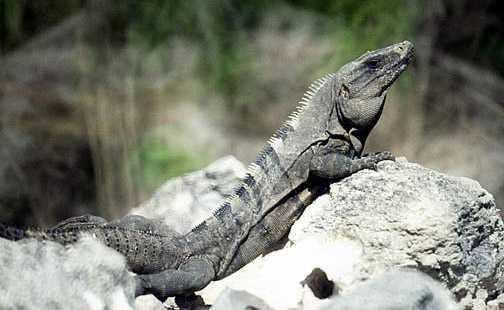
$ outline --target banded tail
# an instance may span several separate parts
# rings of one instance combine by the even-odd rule
[[[29,238],[33,238],[39,240],[47,240],[56,242],[64,245],[76,242],[79,238],[83,230],[69,229],[62,230],[60,229],[50,229],[45,231],[41,230],[26,230],[14,227],[1,223],[0,224],[0,237],[6,239],[13,241],[17,241],[23,239]]]

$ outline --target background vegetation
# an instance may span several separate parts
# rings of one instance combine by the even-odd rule
[[[365,51],[407,39],[416,43],[417,60],[390,95],[384,117],[371,140],[370,150],[388,149],[428,166],[453,174],[476,178],[498,198],[498,204],[504,202],[504,91],[504,20],[502,4],[496,0],[471,1],[467,0],[380,0],[360,1],[286,0],[280,1],[250,0],[136,1],[76,0],[54,1],[0,0],[1,55],[0,88],[0,208],[1,220],[22,225],[49,225],[69,216],[86,213],[102,214],[110,218],[120,216],[144,199],[166,179],[201,167],[222,155],[232,153],[245,162],[251,160],[265,139],[292,109],[307,85],[314,79],[337,68]]]

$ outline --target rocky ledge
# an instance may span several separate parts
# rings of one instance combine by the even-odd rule
[[[492,196],[475,181],[466,178],[449,176],[401,159],[379,163],[377,171],[365,170],[331,185],[329,192],[313,202],[292,228],[285,247],[256,260],[228,278],[213,283],[198,294],[215,309],[284,309],[501,309],[504,305],[503,261],[504,257],[504,226]],[[6,255],[23,267],[23,260],[29,259],[32,267],[25,269],[6,268],[5,262],[0,264],[2,289],[18,300],[0,299],[0,308],[20,300],[44,294],[39,285],[24,286],[21,281],[41,281],[34,276],[45,274],[51,277],[50,287],[60,281],[70,287],[74,281],[78,281],[82,291],[122,291],[120,301],[138,309],[164,309],[175,306],[169,301],[163,305],[150,296],[143,296],[133,300],[131,292],[131,278],[123,275],[117,266],[125,266],[119,257],[112,267],[97,260],[82,268],[113,273],[115,277],[69,277],[54,270],[50,263],[54,256],[41,256],[39,251],[26,251],[22,247],[41,247],[36,241],[29,241],[19,244],[1,240],[0,260],[4,261]],[[174,217],[202,219],[229,193],[243,172],[243,166],[233,158],[227,157],[201,171],[168,181],[152,199],[133,212],[171,222]],[[90,256],[89,246],[78,245],[60,251]],[[16,295],[12,293],[13,288],[27,287],[32,292]],[[116,299],[100,298],[104,307],[114,306]],[[192,223],[188,223],[176,228],[183,233]],[[61,296],[61,305],[68,304],[70,296]],[[61,264],[71,257],[63,253],[59,258]],[[33,275],[33,268],[48,268]],[[14,255],[12,248],[22,251],[24,255]],[[200,208],[194,206],[201,202],[206,207]],[[59,302],[51,299],[55,306]]]
[[[504,226],[492,196],[475,181],[467,178],[449,176],[400,159],[396,162],[388,161],[379,164],[377,171],[365,170],[331,185],[330,192],[318,198],[292,227],[286,247],[258,259],[227,279],[215,283],[201,292],[204,299],[210,301],[224,287],[248,292],[261,299],[275,309],[392,309],[392,304],[405,306],[400,309],[454,309],[455,305],[472,309],[488,309],[496,305],[504,288],[502,263],[504,256]],[[315,267],[324,270],[337,289],[331,298],[322,300],[315,298],[311,290],[300,284]],[[437,290],[433,278],[450,291]],[[423,275],[412,275],[412,270],[418,271]],[[432,301],[422,305],[421,300]]]

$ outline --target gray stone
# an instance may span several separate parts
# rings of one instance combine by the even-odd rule
[[[453,293],[460,306],[475,309],[495,308],[502,304],[503,282],[502,268],[504,227],[491,195],[471,179],[449,176],[403,160],[379,163],[377,171],[365,170],[331,185],[330,193],[318,198],[292,227],[286,247],[259,258],[228,278],[214,283],[200,292],[207,304],[222,307],[260,301],[273,309],[326,309],[329,302],[341,308],[363,298],[375,298],[374,305],[386,305],[384,300],[391,299],[391,292],[404,288],[395,304],[402,305],[424,299],[434,290],[441,295],[432,295],[431,309],[450,309],[450,295],[431,279],[415,273],[404,275],[387,272],[402,267],[417,269],[438,280]],[[26,240],[16,243],[0,239],[0,258],[3,262],[0,266],[0,308],[63,308],[86,309],[90,308],[131,309],[150,309],[175,308],[171,299],[163,305],[147,295],[133,300],[133,282],[120,255],[92,240],[85,239],[70,247],[65,247],[49,242]],[[203,170],[167,182],[150,200],[132,213],[159,219],[183,233],[210,214],[232,190],[244,170],[242,165],[233,158],[225,158]],[[342,293],[327,300],[316,299],[310,290],[299,283],[316,267],[322,268]],[[235,290],[226,292],[226,286]],[[191,219],[182,223],[180,219]]]
[[[397,271],[387,272],[371,280],[365,282],[346,295],[332,297],[328,302],[321,306],[316,308],[316,310],[347,310],[356,309],[379,310],[399,310],[403,309],[416,310],[454,310],[458,308],[453,299],[450,292],[438,282],[419,272],[402,270],[404,271]]]
[[[316,298],[307,286],[303,287],[301,283],[312,270],[317,267],[325,271],[328,275],[330,280],[335,280],[337,287],[353,278],[354,267],[361,255],[361,248],[351,240],[339,239],[318,235],[313,237],[307,236],[296,243],[292,243],[285,248],[268,254],[264,257],[260,257],[225,279],[212,283],[199,293],[207,303],[213,304],[221,292],[226,288],[246,291],[262,299],[274,309],[297,309],[302,308],[311,309],[321,304],[321,300]]]
[[[316,266],[325,271],[341,290],[343,295],[353,291],[357,293],[364,282],[397,267],[407,267],[419,270],[438,280],[453,293],[460,305],[475,309],[483,307],[503,291],[502,272],[504,226],[491,195],[475,181],[466,178],[449,176],[400,159],[396,162],[389,161],[380,163],[377,171],[365,170],[331,185],[330,193],[319,197],[304,213],[291,230],[287,247],[257,259],[230,277],[212,284],[201,292],[206,302],[211,303],[225,287],[247,291],[262,299],[276,309],[297,308],[313,309],[324,304],[299,284]]]
[[[124,259],[120,254],[89,238],[85,238],[68,248],[52,242],[41,242],[30,239],[14,242],[0,238],[0,293],[0,309],[110,309],[121,310],[134,309],[134,280],[127,270]]]
[[[142,295],[144,296],[140,296],[135,299],[135,309],[138,310],[165,310],[166,308],[163,304],[163,303],[153,296],[151,295]]]
[[[266,310],[273,310],[272,308],[259,298],[247,292],[243,291],[229,289],[225,289],[220,295],[216,301],[211,308],[213,310],[251,310],[255,309]]]
[[[329,200],[314,202],[292,228],[289,238],[295,243],[309,235],[331,236],[336,239],[345,237],[355,241],[362,249],[362,254],[355,266],[353,281],[346,281],[349,288],[360,280],[370,278],[394,266],[406,266],[416,268],[443,282],[467,307],[485,300],[475,293],[483,290],[487,296],[495,296],[503,292],[502,273],[504,225],[496,207],[492,196],[475,181],[466,178],[449,176],[403,160],[382,162],[378,166],[378,171],[365,170],[332,185]]]

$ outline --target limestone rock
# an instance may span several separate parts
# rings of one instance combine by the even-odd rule
[[[211,308],[211,310],[235,310],[239,309],[248,310],[258,309],[265,310],[274,310],[263,301],[251,294],[244,291],[233,290],[231,289],[226,289],[221,293],[219,297]]]
[[[163,303],[153,296],[151,295],[142,295],[144,296],[140,296],[135,299],[135,309],[138,310],[166,310],[166,308],[163,304]]]
[[[134,309],[134,282],[133,278],[126,269],[125,260],[120,254],[89,238],[84,238],[71,247],[67,247],[51,242],[41,242],[30,239],[14,242],[0,238],[0,309],[111,309],[120,310]]]
[[[356,309],[379,310],[403,309],[418,310],[454,310],[459,309],[452,297],[450,292],[439,283],[418,271],[397,271],[387,272],[371,280],[365,282],[350,293],[340,296],[335,296],[314,310],[339,310]]]
[[[403,160],[397,162],[387,161],[379,164],[377,171],[365,170],[331,185],[330,193],[319,197],[304,213],[291,230],[287,247],[256,260],[228,278],[212,284],[201,292],[206,302],[211,303],[225,287],[247,291],[262,299],[275,309],[298,308],[310,309],[322,305],[321,301],[316,299],[299,284],[314,268],[318,267],[325,271],[341,290],[343,295],[358,291],[365,280],[372,279],[391,269],[406,267],[419,270],[438,280],[452,292],[461,306],[474,307],[485,304],[503,292],[503,248],[504,227],[492,196],[475,181],[465,178],[449,176]]]
[[[316,266],[328,274],[330,280],[336,280],[336,285],[340,286],[342,281],[348,281],[348,277],[352,280],[354,264],[361,255],[361,248],[356,246],[352,241],[343,239],[339,240],[318,236],[313,238],[308,237],[283,249],[258,258],[237,272],[222,280],[212,283],[200,292],[206,303],[212,304],[218,298],[220,293],[227,287],[237,290],[244,290],[262,299],[274,309],[297,309],[303,306],[308,310],[320,304],[321,300],[317,299],[307,286],[303,287],[301,283],[312,271]]]
[[[452,292],[459,306],[477,309],[501,306],[504,289],[503,246],[504,226],[491,195],[476,182],[467,178],[453,177],[402,160],[379,163],[377,171],[364,170],[331,185],[330,193],[317,198],[292,227],[286,247],[257,259],[226,279],[213,283],[199,293],[206,303],[221,307],[260,301],[273,309],[325,309],[330,305],[336,309],[346,309],[356,301],[373,296],[373,305],[386,305],[385,299],[399,306],[420,300],[431,300],[430,309],[452,309],[451,295],[431,279],[416,273],[403,274],[397,268],[416,269],[427,274]],[[0,292],[0,308],[21,308],[32,309],[57,307],[79,309],[97,308],[124,309],[150,309],[175,308],[172,300],[162,305],[149,296],[133,299],[133,281],[125,266],[124,259],[117,253],[87,238],[68,248],[54,243],[25,240],[15,243],[0,238]],[[203,170],[167,182],[153,198],[132,213],[159,219],[183,233],[210,214],[232,190],[245,168],[233,158],[225,158]],[[314,268],[321,268],[335,284],[340,294],[324,300],[316,298],[309,288],[300,284]],[[389,291],[399,291],[403,292],[393,301]]]
[[[395,266],[405,266],[418,269],[441,281],[454,293],[458,300],[477,300],[476,292],[483,289],[489,297],[500,294],[504,286],[502,282],[503,275],[502,264],[504,256],[504,226],[492,196],[475,181],[465,178],[450,176],[401,160],[397,162],[380,162],[378,172],[366,170],[331,185],[330,203],[314,203],[293,226],[289,238],[294,244],[308,235],[318,234],[340,238],[346,236],[362,246],[362,254],[356,262],[353,273],[355,281],[370,278],[376,274]],[[355,284],[349,281],[348,286]]]

